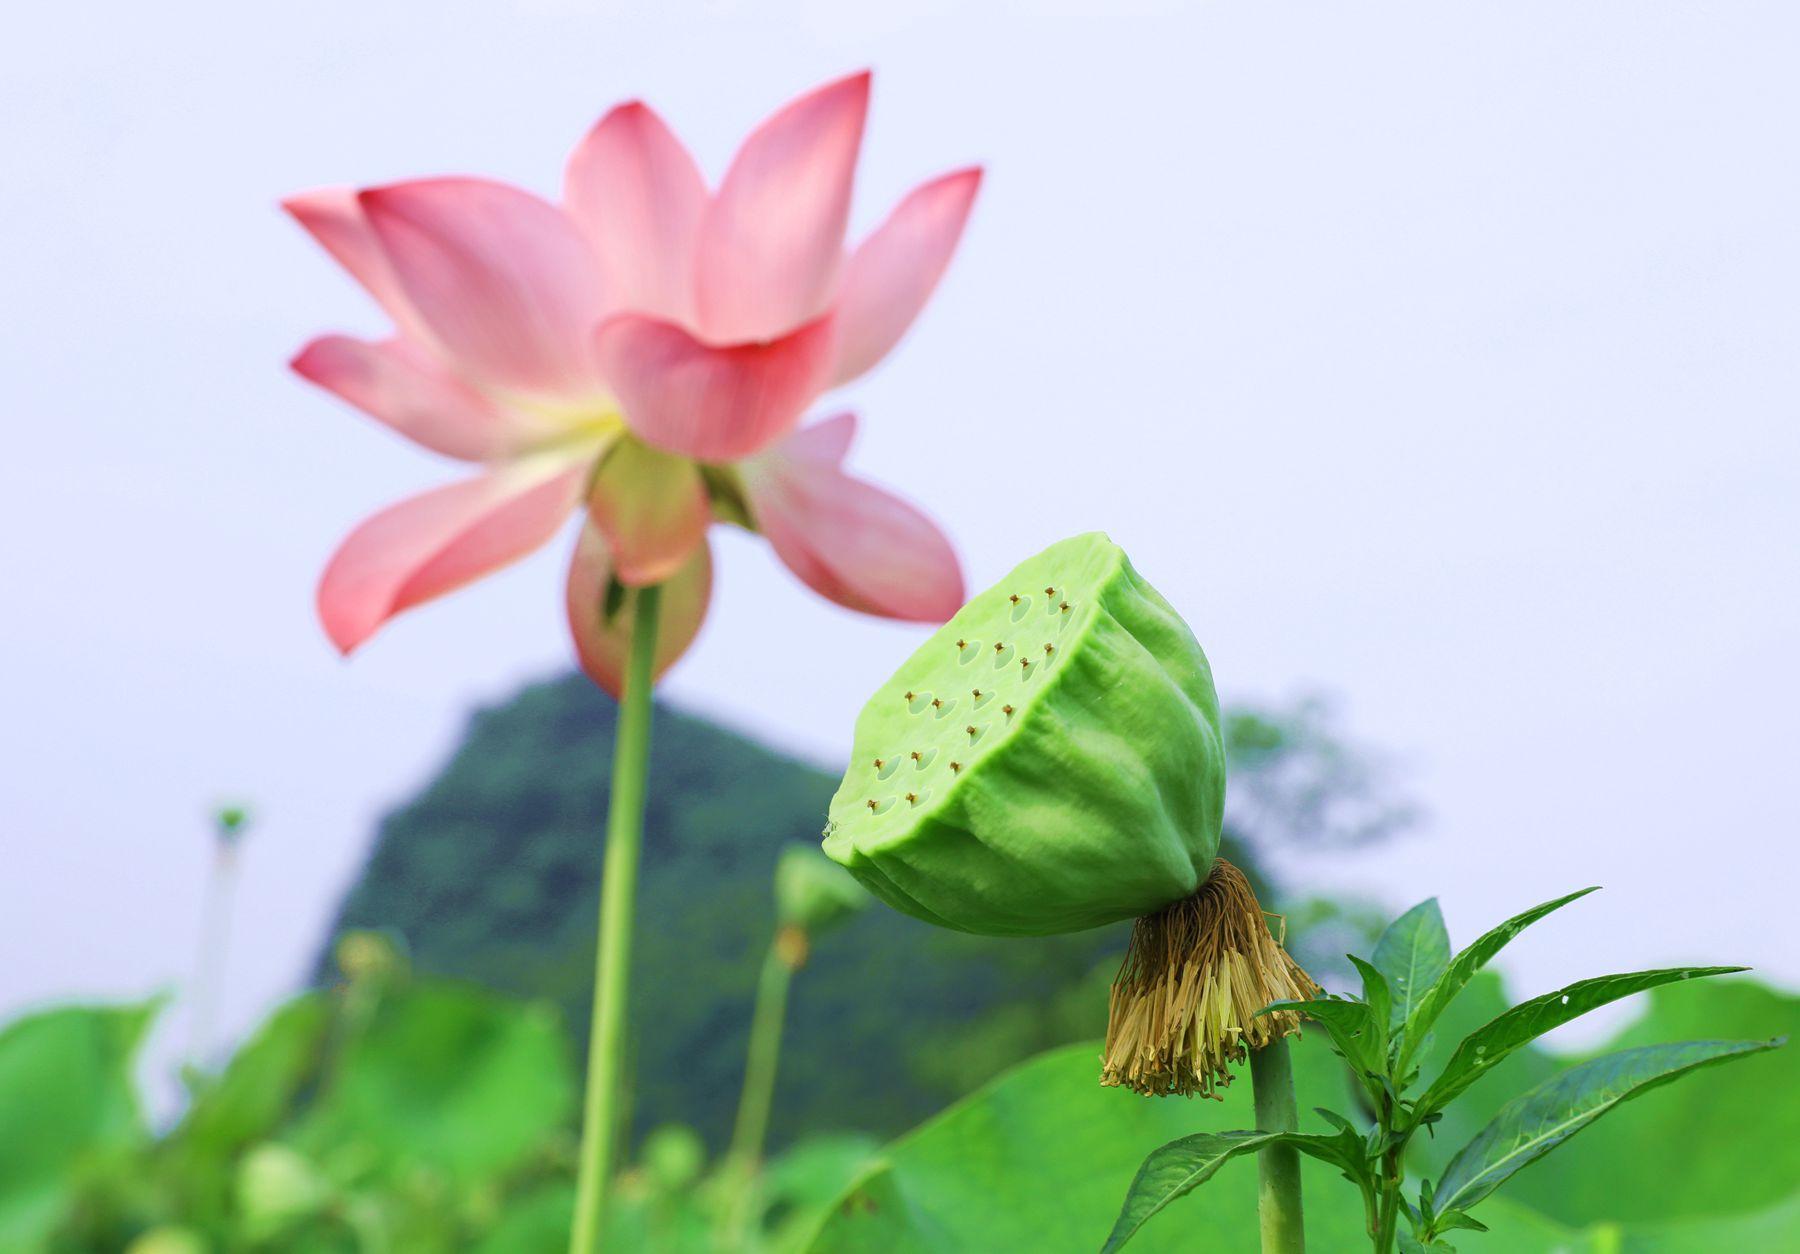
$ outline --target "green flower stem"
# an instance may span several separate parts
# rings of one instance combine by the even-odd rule
[[[234,844],[219,839],[215,844],[203,900],[201,932],[196,961],[189,1032],[188,1063],[197,1074],[206,1071],[211,1059],[216,1017],[221,1000],[230,929],[231,904],[236,876],[237,850]]]
[[[1262,1254],[1304,1254],[1305,1247],[1299,1153],[1290,1145],[1272,1145],[1258,1151],[1259,1213]],[[1265,1046],[1250,1053],[1250,1067],[1257,1129],[1264,1132],[1297,1131],[1297,1108],[1287,1039],[1278,1037]]]
[[[747,1228],[756,1172],[762,1156],[774,1094],[785,1016],[785,1009],[794,969],[784,954],[778,937],[766,954],[759,977],[749,1041],[744,1082],[728,1157],[727,1171],[731,1196],[727,1210],[727,1236],[735,1245]]]
[[[595,985],[575,1210],[570,1242],[570,1254],[591,1254],[600,1247],[622,1111],[620,1092],[631,942],[646,790],[660,589],[653,585],[635,591],[623,699],[617,725],[599,919]]]

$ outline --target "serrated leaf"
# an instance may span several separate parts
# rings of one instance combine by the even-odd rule
[[[1385,1061],[1381,1047],[1381,1036],[1371,1007],[1365,1002],[1336,998],[1320,998],[1311,1000],[1274,1003],[1257,1013],[1264,1014],[1279,1011],[1294,1011],[1316,1022],[1325,1028],[1334,1045],[1361,1077],[1364,1073],[1383,1074]]]
[[[1537,906],[1511,918],[1489,931],[1454,957],[1407,1016],[1399,1069],[1402,1073],[1439,1016],[1475,974],[1517,935],[1527,927],[1561,907],[1597,890],[1597,886],[1591,886]]]
[[[1126,1199],[1101,1254],[1111,1254],[1122,1247],[1157,1213],[1215,1175],[1230,1160],[1276,1143],[1289,1144],[1301,1152],[1339,1168],[1355,1180],[1364,1172],[1358,1136],[1341,1132],[1329,1135],[1248,1131],[1214,1132],[1186,1136],[1156,1149],[1144,1161],[1127,1192]]]
[[[1763,1052],[1782,1044],[1778,1041],[1705,1041],[1643,1047],[1615,1053],[1575,1066],[1513,1100],[1451,1160],[1437,1188],[1435,1200],[1443,1211],[1466,1210],[1493,1192],[1503,1182],[1627,1100],[1702,1067]]]
[[[1451,952],[1449,937],[1438,902],[1433,897],[1417,905],[1390,924],[1379,939],[1372,955],[1372,964],[1383,976],[1391,992],[1389,1030],[1397,1029],[1408,1019],[1424,994],[1437,980],[1449,963]]]
[[[1493,1067],[1532,1040],[1600,1006],[1641,991],[1687,979],[1743,971],[1742,967],[1719,966],[1659,969],[1599,977],[1578,982],[1510,1008],[1464,1039],[1416,1106],[1420,1116],[1442,1108]]]

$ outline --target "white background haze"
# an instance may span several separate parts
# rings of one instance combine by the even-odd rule
[[[1749,961],[1780,982],[1800,981],[1794,926],[1800,690],[1800,352],[1800,7],[1789,3],[1126,5],[319,3],[24,6],[0,47],[0,363],[7,441],[0,467],[0,563],[7,609],[0,663],[0,1015],[58,997],[135,997],[188,979],[213,802],[242,795],[259,814],[246,857],[225,1019],[237,1032],[299,981],[382,813],[439,768],[472,708],[567,665],[560,582],[569,543],[393,624],[349,664],[337,660],[311,615],[312,584],[332,545],[368,511],[458,474],[287,373],[284,361],[312,333],[382,329],[375,307],[275,206],[301,187],[456,172],[494,174],[551,195],[570,146],[611,103],[642,95],[672,120],[714,178],[753,122],[798,91],[867,63],[878,71],[855,219],[863,231],[919,178],[981,159],[989,179],[951,276],[901,350],[841,398],[865,416],[854,466],[925,505],[952,533],[976,589],[1052,539],[1105,528],[1193,622],[1229,698],[1335,692],[1354,736],[1390,751],[1430,815],[1418,833],[1361,855],[1285,862],[1299,890],[1362,891],[1398,908],[1437,893],[1460,942],[1514,910],[1591,882],[1608,890],[1527,934],[1503,963],[1531,993],[1567,977],[1667,963]],[[666,685],[669,698],[829,765],[845,750],[854,711],[920,634],[839,611],[798,587],[760,543],[722,535],[716,603],[698,647]]]

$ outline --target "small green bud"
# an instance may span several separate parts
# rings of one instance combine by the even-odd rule
[[[1080,930],[1149,914],[1195,893],[1212,866],[1221,833],[1225,765],[1217,699],[1208,660],[1185,623],[1104,534],[1090,533],[1055,544],[973,599],[914,653],[866,705],[856,724],[851,766],[831,804],[823,849],[876,895],[904,912],[958,930],[997,935],[1039,935]]]
[[[358,929],[345,932],[337,942],[334,952],[338,967],[346,979],[354,983],[388,979],[405,973],[408,963],[395,940],[385,934],[374,930]]]
[[[700,1136],[687,1125],[671,1123],[654,1128],[645,1138],[640,1153],[641,1166],[648,1180],[659,1190],[665,1192],[679,1192],[696,1182],[704,1167],[706,1150]]]
[[[190,1228],[171,1226],[162,1226],[144,1232],[125,1247],[125,1254],[209,1254],[209,1247],[204,1237]]]
[[[251,1149],[240,1163],[236,1183],[238,1205],[249,1231],[263,1238],[278,1232],[289,1223],[316,1212],[327,1201],[328,1189],[309,1160],[288,1146],[268,1141]]]
[[[247,829],[251,818],[248,808],[240,804],[227,804],[218,808],[214,815],[216,839],[223,845],[234,845],[239,842]]]
[[[812,848],[796,845],[784,850],[778,862],[775,877],[775,891],[778,921],[782,926],[798,928],[812,937],[842,922],[868,904],[868,895],[852,876]]]

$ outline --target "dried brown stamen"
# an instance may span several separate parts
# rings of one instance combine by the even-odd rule
[[[1127,1087],[1145,1095],[1213,1095],[1214,1088],[1232,1082],[1231,1066],[1272,1041],[1299,1030],[1301,1016],[1288,1010],[1259,1016],[1257,1012],[1273,1002],[1307,1000],[1320,994],[1319,986],[1298,966],[1272,934],[1247,878],[1223,858],[1217,860],[1197,893],[1135,923],[1128,952],[1112,987],[1101,1084]]]

